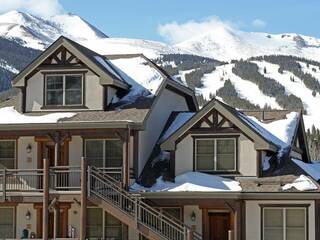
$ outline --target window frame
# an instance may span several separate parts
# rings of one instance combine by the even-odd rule
[[[18,150],[17,146],[17,142],[18,143],[16,139],[0,139],[0,142],[13,142],[14,144],[14,152],[13,165],[13,169],[17,168],[16,167],[17,157],[17,148]]]
[[[0,209],[12,209],[12,223],[13,221],[12,230],[13,231],[12,234],[13,238],[16,238],[16,207],[12,206],[13,207],[9,206],[4,206],[2,207],[1,205]]]
[[[106,166],[106,141],[115,140],[122,142],[121,139],[117,138],[87,138],[85,139],[84,140],[84,155],[87,159],[87,150],[86,152],[87,144],[85,144],[89,141],[103,141],[103,150],[102,159],[103,161],[102,168],[106,169],[109,168],[117,168],[122,169],[123,167],[123,159],[124,157],[122,152],[122,157],[121,166],[119,167],[110,167]]]
[[[84,107],[85,105],[85,72],[47,72],[42,74],[44,74],[44,87],[43,100],[43,104],[45,108],[71,108]],[[62,97],[62,103],[61,105],[53,104],[48,104],[47,101],[47,78],[51,76],[62,76],[63,81],[62,92],[63,96]],[[81,76],[81,103],[79,104],[66,104],[66,76]]]
[[[289,209],[303,209],[305,213],[305,239],[303,240],[308,240],[309,238],[309,210],[310,204],[306,204],[288,205],[280,205],[282,204],[274,205],[269,205],[267,204],[263,205],[264,204],[260,205],[261,211],[260,219],[261,223],[261,240],[265,240],[264,235],[265,231],[264,224],[264,213],[265,209],[281,209],[283,212],[283,236],[283,240],[287,240],[286,237],[286,232],[287,228],[286,223],[286,210]]]
[[[214,135],[210,136],[192,136],[194,140],[194,145],[193,143],[194,149],[193,153],[194,157],[194,171],[197,171],[207,173],[237,173],[238,171],[238,154],[239,149],[238,144],[238,135],[223,135],[225,136],[217,135]],[[220,140],[233,140],[234,142],[234,169],[226,170],[217,170],[217,141]],[[214,160],[213,158],[214,164],[214,169],[210,170],[205,170],[197,169],[197,161],[198,163],[197,154],[197,141],[201,141],[202,140],[209,140],[214,141]]]

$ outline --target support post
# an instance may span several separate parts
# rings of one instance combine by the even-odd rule
[[[87,169],[86,160],[83,156],[81,159],[81,180],[80,178],[81,184],[81,201],[80,220],[80,240],[85,240],[86,238],[86,219],[87,201]]]
[[[123,141],[123,156],[122,173],[122,181],[124,188],[127,188],[129,184],[129,173],[130,163],[129,165],[130,159],[130,128],[128,128],[124,138]]]
[[[49,229],[48,222],[49,214],[48,210],[49,202],[49,163],[48,159],[44,158],[43,161],[43,229],[43,239],[46,240],[48,239],[48,227]]]
[[[7,181],[6,177],[7,179],[6,174],[6,168],[4,168],[3,171],[3,202],[6,202],[6,179]]]
[[[60,209],[58,205],[58,203],[54,208],[54,234],[53,232],[54,236],[53,235],[54,239],[59,238],[57,237],[62,237],[57,235],[59,235],[59,228],[60,218],[59,220],[60,216]]]

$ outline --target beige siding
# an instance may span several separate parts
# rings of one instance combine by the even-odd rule
[[[74,228],[75,230],[75,237],[79,237],[80,227],[80,205],[76,203],[72,203],[74,204],[71,204],[71,208],[68,211],[68,222],[69,226]]]
[[[69,165],[72,166],[80,166],[81,157],[83,156],[83,144],[82,137],[80,136],[72,136],[72,139],[70,143],[69,141]]]
[[[36,211],[34,208],[33,204],[18,204],[16,208],[16,237],[19,238],[21,237],[23,229],[28,229],[30,235],[31,231],[32,232],[36,233]],[[29,211],[31,213],[31,217],[30,220],[27,220],[26,217],[26,213]]]
[[[165,89],[153,109],[146,124],[146,128],[144,132],[140,132],[139,137],[139,169],[138,173],[140,174],[150,155],[156,142],[158,139],[172,111],[188,111],[188,106],[186,102],[185,98],[169,90]]]
[[[261,239],[261,209],[259,205],[260,204],[282,204],[286,205],[295,204],[310,204],[309,210],[308,213],[309,235],[309,239],[307,240],[315,240],[315,210],[314,201],[246,201],[246,239],[248,240],[257,239]]]
[[[256,151],[254,148],[254,143],[243,135],[240,134],[238,144],[238,161],[239,170],[240,174],[247,176],[256,176],[256,170],[257,166],[256,161]],[[175,167],[175,171],[176,175],[179,175],[189,171],[193,171],[194,152],[193,139],[191,135],[189,135],[182,140],[182,141],[177,144],[176,153],[175,159],[176,159]]]
[[[18,140],[17,148],[18,146],[17,155],[17,168],[22,169],[36,169],[37,167],[37,144],[34,140],[34,137],[20,137]],[[31,153],[27,153],[26,147],[30,144],[31,148]]]
[[[44,77],[43,73],[39,72],[27,81],[26,94],[26,112],[37,111],[45,111],[40,108],[44,105],[43,101],[44,97]],[[85,105],[91,110],[103,110],[103,96],[104,98],[103,90],[103,86],[99,82],[99,77],[90,71],[85,74],[85,81],[84,86],[85,90],[84,95],[85,100]],[[69,73],[71,72],[66,72]],[[48,111],[50,110],[45,110]]]
[[[194,205],[185,205],[183,211],[183,220],[186,225],[193,227],[193,226],[195,227],[195,231],[199,233],[202,233],[202,211],[198,206]],[[195,221],[193,221],[191,220],[191,216],[194,211],[196,217]]]

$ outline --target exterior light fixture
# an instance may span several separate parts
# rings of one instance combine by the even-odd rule
[[[191,219],[194,223],[196,219],[196,215],[194,211],[193,211],[191,215]]]
[[[32,147],[29,143],[26,148],[27,153],[31,153]]]
[[[26,214],[26,220],[30,220],[31,218],[31,214],[29,210],[28,210]]]

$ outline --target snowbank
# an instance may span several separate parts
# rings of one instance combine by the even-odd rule
[[[15,110],[14,107],[3,107],[5,108],[0,108],[0,124],[18,124],[39,123],[56,123],[60,120],[65,118],[69,118],[73,117],[76,113],[50,113],[45,115],[39,116],[28,116],[20,113]]]
[[[306,163],[300,160],[291,158],[293,159],[291,160],[296,164],[312,177],[315,181],[319,181],[320,179],[320,162],[318,163]]]
[[[160,143],[164,142],[167,139],[175,132],[186,123],[189,119],[195,115],[195,112],[183,112],[179,113],[169,127],[164,133],[160,139],[159,141]]]
[[[234,192],[238,192],[242,190],[239,182],[226,178],[218,176],[206,174],[198,172],[188,172],[183,174],[176,177],[174,182],[168,182],[164,181],[162,177],[159,177],[154,185],[150,188],[146,188],[136,183],[130,186],[131,191],[154,192],[220,192],[220,191],[224,192],[229,191]]]
[[[302,191],[315,190],[319,188],[313,183],[311,179],[310,179],[306,176],[305,175],[301,175],[301,176],[292,182],[287,184],[282,187],[283,190],[288,190],[292,188],[294,188],[300,191]]]

